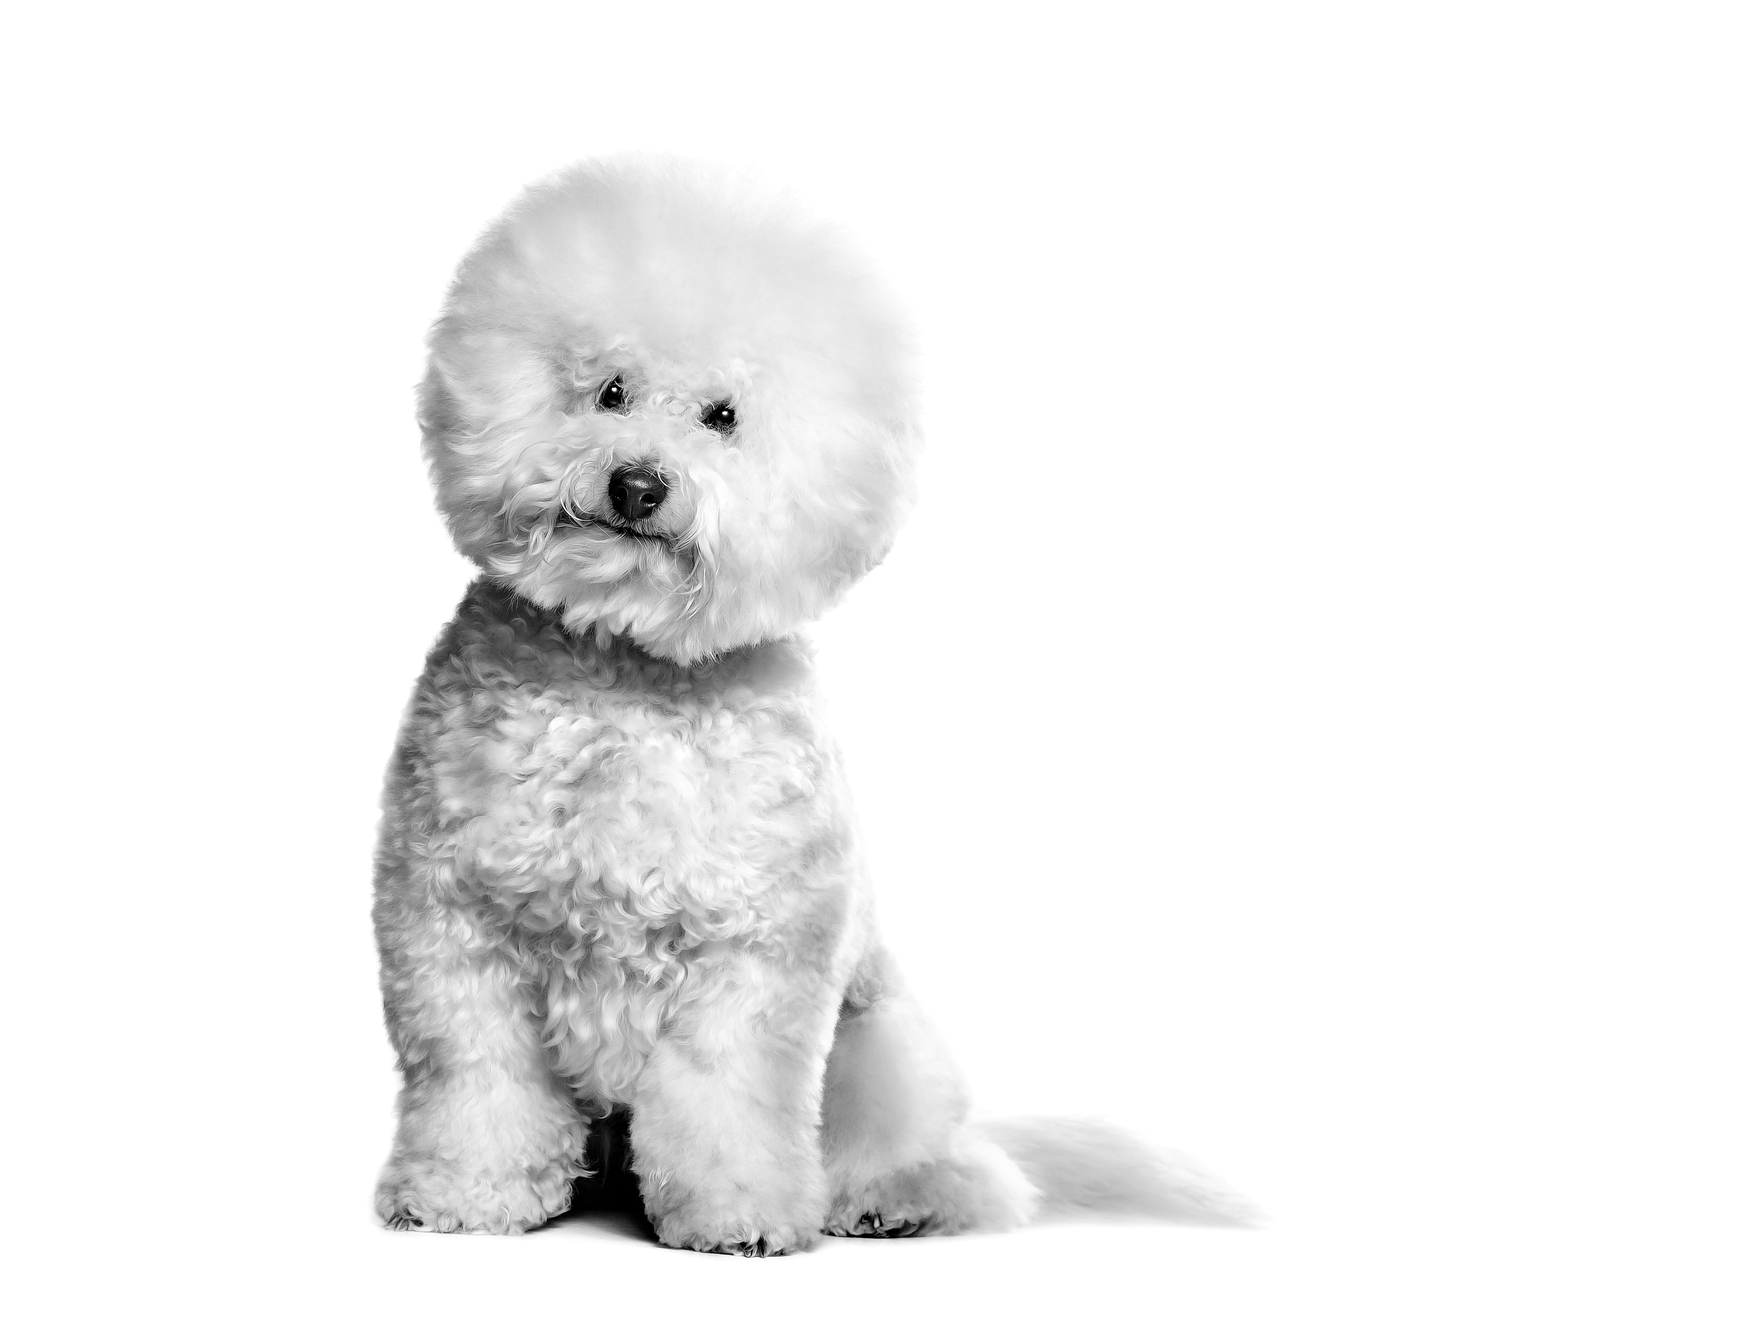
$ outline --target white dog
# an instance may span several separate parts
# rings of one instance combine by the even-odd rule
[[[902,987],[878,935],[837,750],[821,723],[808,652],[795,633],[885,555],[909,503],[919,439],[909,342],[897,307],[834,235],[786,205],[682,164],[625,162],[578,167],[528,192],[465,259],[435,331],[420,411],[438,498],[459,548],[484,569],[432,653],[407,714],[387,784],[375,903],[387,1021],[404,1076],[396,1143],[376,1201],[387,1224],[441,1231],[520,1232],[567,1208],[592,1120],[624,1109],[644,1206],[663,1244],[764,1255],[807,1247],[819,1233],[880,1235],[1018,1226],[1040,1208],[1085,1206],[1228,1218],[1227,1197],[1108,1128],[1073,1123],[972,1127],[960,1077]]]

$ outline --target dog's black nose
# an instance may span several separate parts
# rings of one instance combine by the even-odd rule
[[[631,522],[638,522],[651,516],[666,499],[669,489],[663,477],[650,467],[623,467],[613,472],[609,480],[609,496],[613,508],[621,517]]]

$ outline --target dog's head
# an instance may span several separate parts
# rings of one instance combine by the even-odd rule
[[[684,663],[789,632],[824,609],[885,554],[908,504],[918,433],[908,333],[887,295],[830,230],[805,221],[785,200],[754,195],[729,179],[671,161],[582,165],[528,191],[465,259],[434,332],[420,415],[440,505],[462,552],[530,601],[559,610],[570,629],[626,635],[651,653]]]

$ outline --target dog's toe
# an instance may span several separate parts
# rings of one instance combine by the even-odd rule
[[[721,1242],[699,1241],[690,1241],[679,1243],[662,1242],[663,1245],[713,1254],[720,1254],[750,1258],[762,1258],[792,1253],[798,1246],[763,1236],[755,1238]]]
[[[828,1225],[826,1231],[834,1236],[888,1239],[917,1236],[925,1230],[926,1224],[920,1220],[898,1216],[890,1216],[877,1211],[869,1211],[859,1216],[852,1223]]]

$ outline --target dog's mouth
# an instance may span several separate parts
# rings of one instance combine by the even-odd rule
[[[632,525],[615,522],[587,513],[574,512],[564,509],[558,515],[557,526],[601,531],[620,537],[656,543],[668,549],[675,548],[671,536],[644,531]]]

